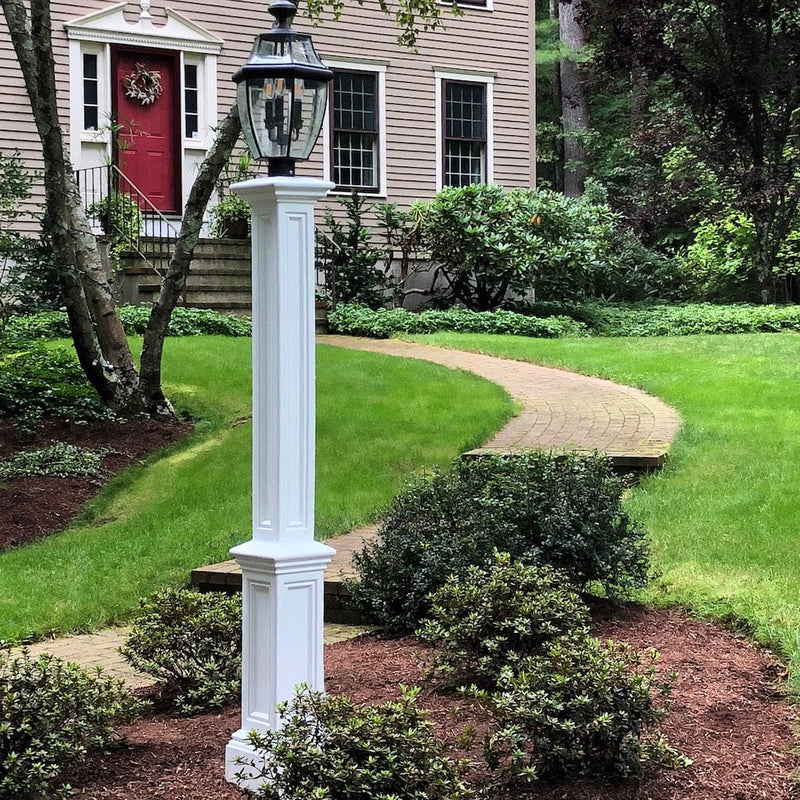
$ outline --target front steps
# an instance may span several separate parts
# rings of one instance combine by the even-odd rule
[[[228,313],[251,314],[251,259],[250,240],[220,239],[203,239],[196,246],[187,283],[178,305],[187,308],[206,308]],[[134,305],[152,303],[160,288],[160,276],[133,254],[126,254],[121,257],[121,282],[119,301]],[[168,253],[166,258],[163,263],[168,263]]]

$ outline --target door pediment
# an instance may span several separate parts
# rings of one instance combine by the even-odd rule
[[[224,43],[222,39],[173,9],[165,8],[167,22],[161,26],[155,26],[148,10],[150,4],[142,1],[142,11],[137,22],[131,23],[125,19],[123,11],[128,3],[120,2],[110,7],[67,22],[65,26],[69,40],[107,42],[171,50],[182,50],[192,52],[218,54]]]

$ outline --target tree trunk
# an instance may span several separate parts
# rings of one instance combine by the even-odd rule
[[[589,113],[584,81],[578,65],[578,54],[587,42],[581,19],[581,0],[559,0],[559,29],[561,42],[571,51],[571,56],[561,60],[560,68],[562,121],[564,137],[564,193],[570,197],[578,197],[583,194],[587,171],[587,152],[584,139],[589,123]]]
[[[564,188],[564,140],[563,135],[558,137],[555,143],[556,156],[554,166],[554,190],[563,192]],[[557,60],[553,64],[554,76],[553,93],[554,109],[560,109],[562,105],[561,66],[561,62]],[[549,14],[551,20],[559,20],[559,5],[558,0],[549,0]]]
[[[2,0],[3,9],[17,57],[21,67],[43,151],[46,214],[45,219],[56,256],[72,333],[78,358],[91,383],[108,406],[123,413],[138,409],[138,377],[93,235],[80,200],[79,191],[66,153],[58,116],[51,37],[51,22],[48,0],[31,0],[30,20],[22,0]]]
[[[649,118],[651,99],[650,86],[646,68],[640,62],[638,56],[634,56],[634,61],[631,71],[631,132],[635,133],[643,129]]]
[[[194,249],[198,241],[205,210],[220,174],[228,160],[241,132],[241,124],[235,102],[218,129],[214,144],[200,167],[185,207],[179,236],[176,241],[172,256],[158,296],[152,308],[144,336],[140,367],[140,384],[143,403],[148,413],[155,416],[173,416],[172,408],[164,394],[161,383],[161,367],[164,341],[172,312],[185,286]]]

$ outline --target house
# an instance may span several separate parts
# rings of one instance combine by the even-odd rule
[[[316,49],[335,75],[329,99],[326,123],[311,159],[298,167],[298,174],[323,176],[337,184],[334,193],[347,194],[354,188],[372,197],[406,206],[418,198],[430,198],[441,186],[491,181],[509,186],[533,186],[535,179],[534,32],[533,0],[472,0],[460,3],[464,15],[456,17],[443,8],[444,28],[420,34],[418,53],[409,52],[396,44],[397,30],[392,19],[382,13],[374,0],[361,5],[350,1],[340,19],[313,28],[299,15],[294,27],[313,34]],[[113,163],[153,208],[169,219],[178,219],[197,169],[214,137],[214,128],[235,98],[232,76],[248,57],[254,37],[272,23],[263,5],[237,0],[222,3],[185,0],[118,2],[60,0],[52,3],[53,42],[63,124],[73,165],[83,176],[81,188],[88,203],[103,195],[103,178]],[[4,124],[0,136],[0,151],[19,150],[31,170],[41,165],[39,147],[20,71],[3,20],[0,68],[5,94]],[[42,200],[41,187],[36,188],[33,205]]]

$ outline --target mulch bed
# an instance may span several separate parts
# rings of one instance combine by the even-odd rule
[[[535,800],[777,800],[800,797],[790,774],[798,767],[793,730],[797,722],[796,711],[782,698],[779,682],[783,669],[773,656],[717,626],[693,620],[678,611],[660,611],[633,605],[620,612],[596,609],[596,634],[627,642],[640,649],[655,647],[661,652],[660,669],[680,673],[671,709],[661,725],[673,744],[694,762],[684,769],[653,771],[642,779],[602,784],[542,785],[526,792],[490,787],[488,796],[502,800],[523,797]],[[241,796],[223,777],[224,748],[231,733],[240,726],[239,709],[233,706],[221,713],[186,719],[160,712],[125,729],[129,745],[106,755],[95,755],[69,778],[76,796],[90,800],[228,800]],[[360,702],[379,702],[399,697],[399,684],[422,684],[431,651],[414,638],[387,641],[369,635],[325,647],[326,690],[346,694]],[[419,702],[431,711],[442,738],[454,744],[467,723],[484,730],[486,721],[461,702],[426,685]],[[466,751],[456,748],[455,755],[477,759],[480,747]]]
[[[168,423],[149,420],[135,420],[122,423],[100,422],[79,425],[56,420],[44,420],[32,436],[23,435],[6,419],[0,422],[0,460],[6,459],[19,451],[46,447],[55,442],[62,442],[90,449],[108,448],[113,451],[102,459],[102,476],[95,478],[28,477],[9,480],[0,491],[0,550],[43,538],[64,528],[78,513],[85,502],[95,495],[101,486],[122,469],[188,434],[193,429],[189,423]]]
[[[784,700],[779,686],[784,670],[773,656],[720,627],[691,619],[676,610],[660,611],[631,605],[622,611],[600,606],[594,609],[596,635],[626,642],[642,650],[653,646],[661,652],[660,669],[679,673],[672,706],[662,725],[671,742],[694,762],[684,769],[655,771],[641,779],[608,784],[543,785],[522,793],[489,786],[488,796],[500,800],[521,797],[539,800],[763,800],[799,800],[800,792],[791,775],[798,767],[795,732],[798,712]],[[153,713],[125,729],[128,744],[108,754],[96,754],[68,777],[76,797],[96,800],[228,800],[242,795],[223,779],[224,748],[232,732],[240,726],[239,709],[233,706],[220,713],[185,719],[170,713]],[[399,685],[423,684],[432,651],[415,639],[386,640],[364,636],[325,647],[326,687],[329,692],[348,695],[359,702],[380,702],[399,697]],[[20,450],[61,441],[92,448],[108,447],[116,451],[103,460],[103,479],[190,432],[189,424],[171,425],[150,421],[72,425],[51,421],[44,423],[33,438],[22,438],[8,422],[0,422],[0,460]],[[83,479],[33,478],[11,480],[0,491],[0,549],[38,539],[63,528],[103,481]],[[430,710],[442,738],[454,745],[456,756],[479,760],[480,746],[459,750],[458,735],[469,723],[484,731],[487,721],[466,704],[426,684],[419,703]]]

